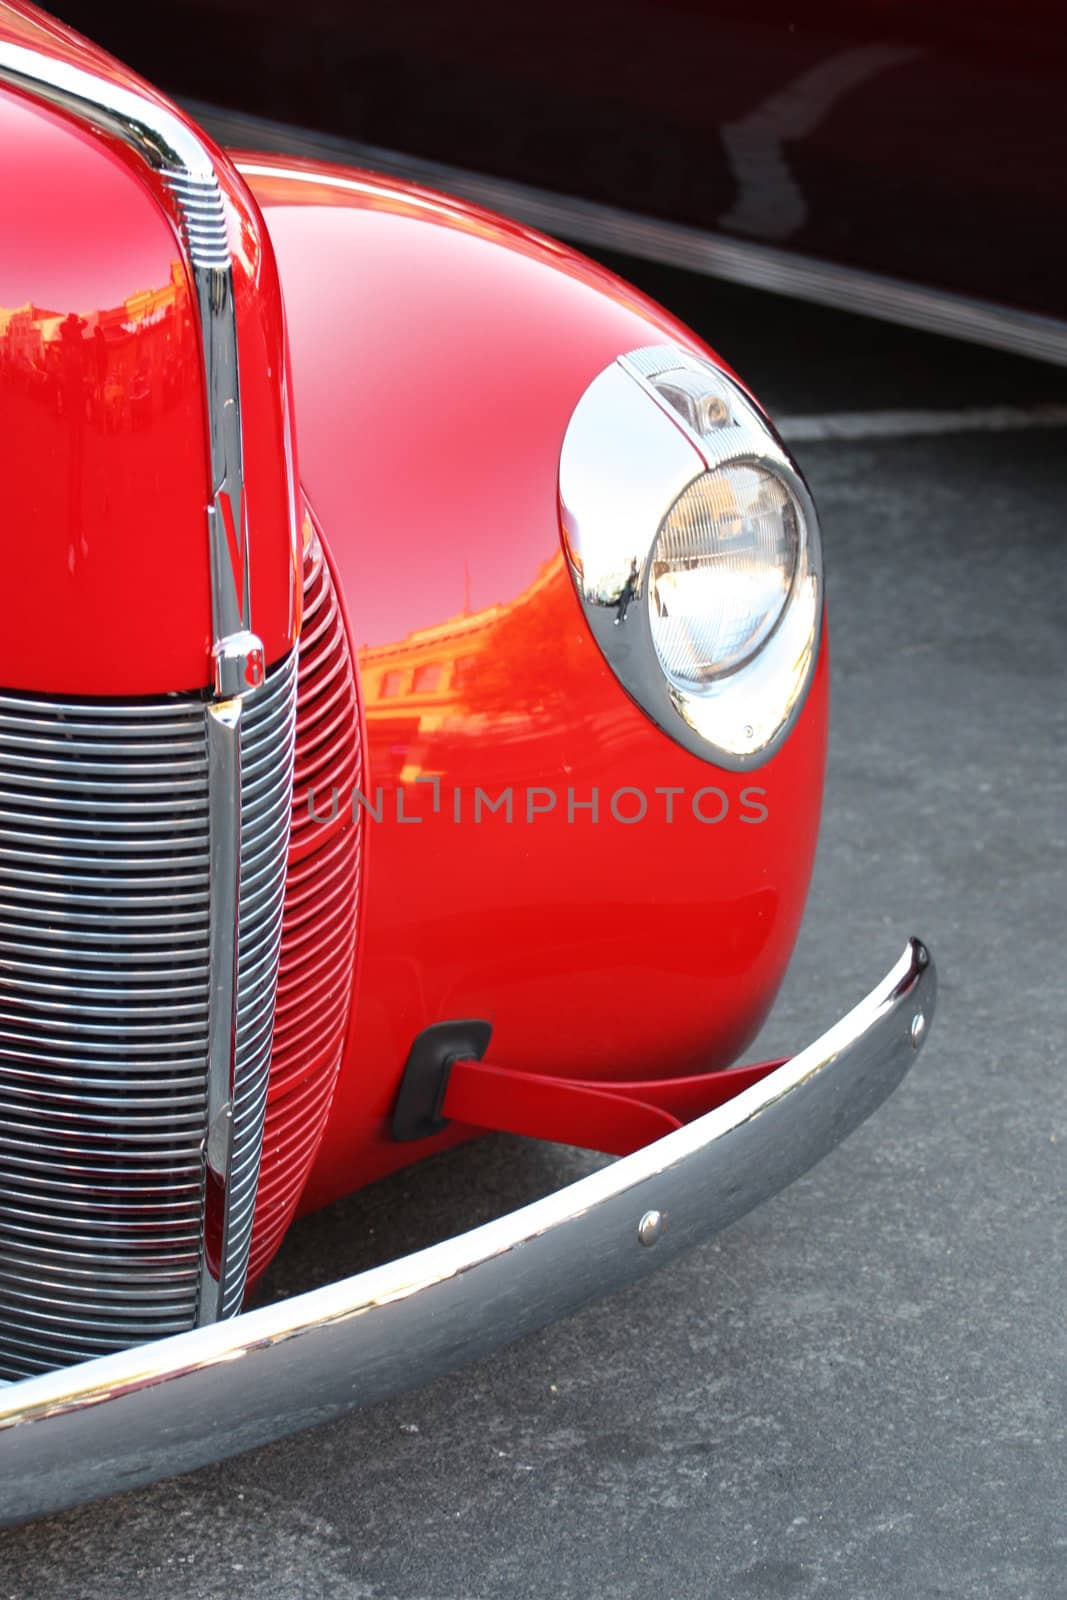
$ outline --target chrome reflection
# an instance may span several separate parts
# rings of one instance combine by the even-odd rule
[[[721,767],[743,771],[766,761],[783,742],[802,708],[818,655],[822,607],[821,553],[817,515],[807,487],[767,419],[741,387],[711,362],[672,346],[658,346],[621,357],[595,379],[580,400],[563,439],[559,479],[562,529],[572,578],[594,638],[621,683],[652,720],[684,747]],[[713,514],[732,522],[734,554],[717,551],[711,537]]]

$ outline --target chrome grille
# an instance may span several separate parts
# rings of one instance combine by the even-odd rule
[[[292,797],[296,696],[296,652],[269,674],[265,685],[244,699],[241,718],[241,834],[233,1142],[227,1208],[220,1316],[239,1312],[244,1295],[261,1154],[270,1064]]]
[[[33,696],[0,694],[0,1377],[17,1378],[186,1328],[196,1322],[203,1200],[202,1150],[207,1096],[209,878],[208,787],[204,706],[192,697],[117,702],[57,702]]]

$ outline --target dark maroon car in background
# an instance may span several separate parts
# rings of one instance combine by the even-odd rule
[[[293,127],[308,130],[311,147],[429,180],[572,239],[1067,363],[1067,256],[1062,201],[1067,146],[1065,30],[1060,9],[1044,0],[804,0],[586,0],[543,0],[536,6],[408,0],[388,6],[317,0],[177,0],[165,9],[67,0],[60,14],[174,93],[228,113],[214,124],[230,142],[270,143],[270,131],[249,118],[287,124],[284,143],[294,149]]]

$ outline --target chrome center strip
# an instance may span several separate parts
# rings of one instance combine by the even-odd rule
[[[210,921],[208,1107],[204,1150],[205,1186],[198,1323],[215,1322],[221,1311],[227,1253],[226,1200],[232,1161],[236,1038],[235,1034],[237,981],[237,914],[240,870],[241,702],[240,698],[211,704],[206,712],[210,809]]]
[[[894,968],[854,1009],[795,1057],[699,1120],[535,1203],[452,1239],[339,1282],[217,1325],[0,1390],[0,1522],[14,1522],[220,1460],[425,1382],[634,1280],[733,1222],[806,1171],[874,1111],[903,1078],[928,1034],[936,997],[935,970],[924,945],[912,939]]]
[[[297,657],[295,652],[271,669],[262,688],[233,705],[239,706],[241,851],[238,867],[236,978],[233,1043],[232,1124],[225,1122],[226,1152],[224,1227],[218,1288],[220,1317],[239,1313],[244,1297],[259,1178],[270,1070],[293,791]]]
[[[272,669],[265,684],[251,696],[209,705],[207,738],[210,793],[219,803],[211,812],[211,940],[208,1090],[209,1118],[205,1148],[204,1252],[202,1257],[198,1321],[204,1324],[240,1311],[245,1289],[266,1108],[291,809],[295,726],[296,652]]]

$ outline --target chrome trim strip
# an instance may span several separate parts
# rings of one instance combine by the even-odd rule
[[[225,1224],[218,1315],[226,1318],[240,1311],[245,1290],[261,1155],[271,1055],[292,802],[297,661],[296,651],[271,671],[264,686],[241,702],[240,863],[238,872],[236,989],[234,993],[232,1119],[225,1186]],[[272,782],[266,791],[257,776],[269,761]]]
[[[224,109],[207,102],[183,99],[186,109],[222,144],[355,166],[441,191],[584,246],[611,250],[749,287],[1062,365],[1067,365],[1067,321],[758,243],[402,153]],[[295,181],[322,182],[316,174],[286,173]],[[241,161],[239,169],[252,175],[258,171],[255,161]]]
[[[805,1172],[876,1108],[904,1076],[929,1029],[937,993],[934,967],[924,945],[913,939],[886,978],[848,1014],[806,1049],[735,1098],[690,1125],[540,1201],[453,1239],[329,1286],[191,1333],[0,1389],[0,1522],[12,1523],[216,1461],[423,1383],[629,1282],[730,1223]]]
[[[226,1198],[232,1158],[232,1142],[237,989],[237,913],[240,877],[241,699],[236,698],[207,707],[207,734],[210,805],[210,876],[212,888],[210,914],[208,1101],[204,1150],[205,1174],[204,1232],[197,1320],[201,1324],[215,1321],[221,1313],[227,1258]]]
[[[253,695],[208,707],[209,780],[211,785],[211,877],[219,892],[212,900],[210,1005],[209,1106],[205,1152],[206,1169],[205,1238],[198,1321],[204,1324],[239,1312],[244,1294],[262,1142],[270,1062],[291,807],[297,658],[294,651]],[[269,762],[270,785],[265,790],[258,776]]]

